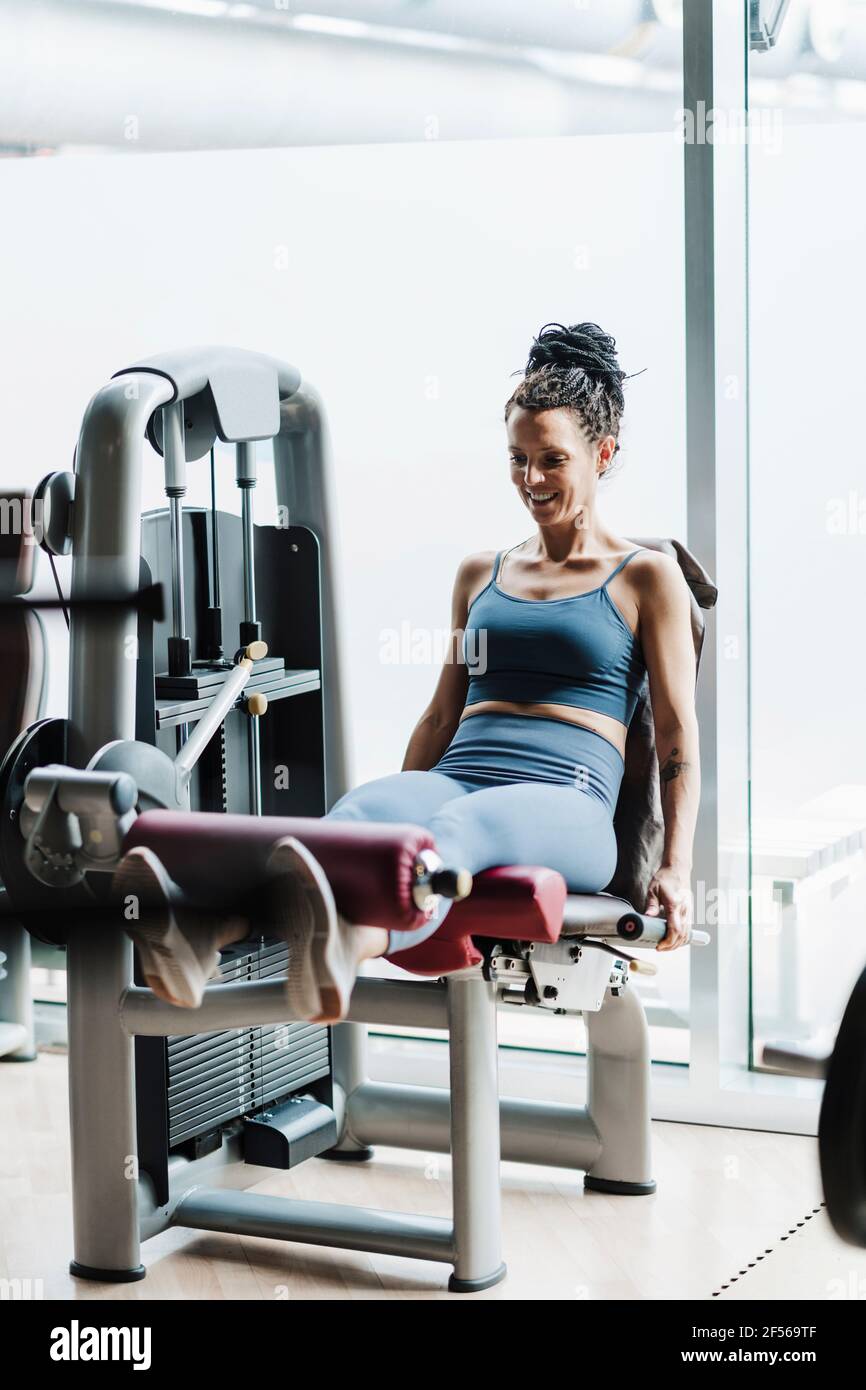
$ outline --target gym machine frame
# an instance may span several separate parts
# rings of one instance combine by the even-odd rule
[[[642,1003],[628,983],[629,964],[616,940],[617,924],[631,905],[603,894],[568,897],[564,921],[573,934],[550,946],[502,943],[487,950],[484,963],[437,980],[357,980],[347,1021],[332,1029],[333,1101],[339,1138],[329,1157],[364,1160],[376,1143],[452,1155],[453,1219],[273,1197],[238,1190],[261,1180],[262,1168],[241,1165],[236,1135],[204,1158],[170,1160],[168,1201],[158,1201],[151,1179],[137,1167],[133,1042],[136,1036],[176,1036],[291,1020],[282,984],[266,982],[209,987],[199,1010],[174,1009],[133,983],[133,948],[125,932],[75,924],[68,935],[69,1068],[75,1275],[98,1280],[127,1281],[143,1277],[139,1242],[170,1226],[253,1235],[433,1260],[452,1265],[451,1290],[475,1292],[502,1279],[499,1158],[584,1170],[587,1187],[634,1196],[652,1192],[648,1031]],[[320,547],[322,689],[327,807],[350,786],[343,695],[334,490],[322,402],[296,369],[258,354],[223,348],[198,348],[154,358],[121,372],[95,395],[86,411],[78,444],[73,509],[68,762],[80,770],[109,742],[136,739],[135,663],[127,658],[136,637],[136,612],[124,605],[88,606],[89,593],[133,594],[139,584],[139,523],[143,440],[161,417],[168,479],[176,468],[172,526],[180,538],[185,412],[206,397],[215,411],[218,437],[237,446],[239,467],[249,465],[253,441],[272,438],[278,501],[295,525],[310,528]],[[580,1106],[498,1097],[496,1007],[529,1003],[585,1017],[587,1028],[587,1105]],[[449,1030],[450,1089],[372,1082],[365,1071],[366,1026],[372,1023]],[[181,596],[173,585],[175,632],[183,626]],[[545,969],[559,984],[544,988]]]

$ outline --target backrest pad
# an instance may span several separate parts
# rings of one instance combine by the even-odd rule
[[[645,684],[627,734],[624,773],[614,817],[614,826],[618,848],[618,861],[614,875],[605,891],[625,898],[639,910],[643,910],[650,881],[660,862],[664,843],[664,822],[661,804],[659,770],[653,718],[648,688]],[[682,543],[672,539],[642,538],[631,540],[632,544],[656,550],[672,556],[679,564],[691,592],[691,616],[697,676],[705,631],[704,610],[714,606],[719,592],[706,571]]]

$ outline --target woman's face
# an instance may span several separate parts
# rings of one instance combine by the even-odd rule
[[[616,442],[611,435],[593,443],[588,440],[573,411],[563,408],[536,411],[515,405],[506,421],[512,480],[520,495],[524,505],[539,525],[552,526],[567,523],[579,526],[584,508],[595,499],[599,472],[609,465]]]

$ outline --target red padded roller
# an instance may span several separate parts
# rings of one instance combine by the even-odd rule
[[[340,911],[349,921],[401,931],[421,926],[425,918],[412,899],[413,865],[421,849],[435,849],[435,839],[426,828],[406,823],[375,823],[296,817],[256,817],[224,813],[152,811],[138,816],[125,840],[124,850],[144,844],[157,854],[170,876],[198,903],[227,911],[244,909],[244,899],[264,882],[267,857],[276,840],[291,834],[309,848],[324,868]]]

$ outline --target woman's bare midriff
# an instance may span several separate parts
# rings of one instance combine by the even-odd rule
[[[581,707],[553,704],[486,700],[474,703],[464,708],[459,722],[476,714],[492,712],[512,713],[526,716],[559,719],[588,729],[599,734],[613,744],[624,758],[627,730],[626,726],[616,719]]]

